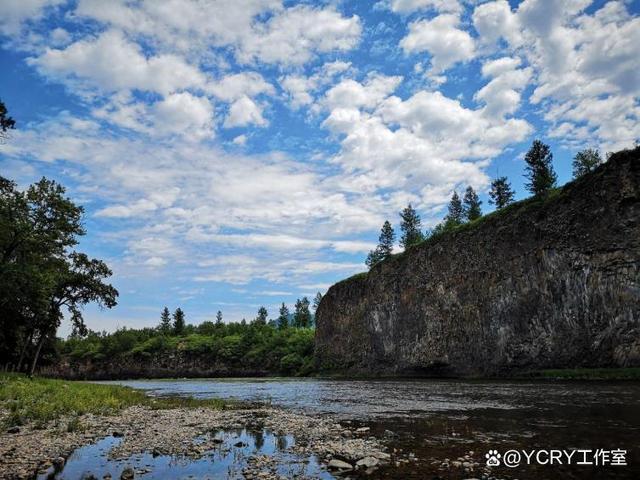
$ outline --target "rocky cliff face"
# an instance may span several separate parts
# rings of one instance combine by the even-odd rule
[[[320,367],[326,370],[380,374],[502,375],[521,369],[591,366],[640,366],[640,147],[632,151],[619,152],[596,171],[567,185],[544,200],[528,199],[452,233],[430,240],[376,266],[367,274],[358,275],[330,287],[317,312],[316,354]]]

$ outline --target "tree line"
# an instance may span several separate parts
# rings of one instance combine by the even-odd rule
[[[400,224],[401,236],[398,244],[405,250],[431,237],[450,231],[463,224],[473,222],[482,217],[482,202],[472,186],[467,186],[462,197],[454,190],[447,208],[447,213],[443,220],[432,229],[423,232],[419,214],[410,204],[400,212]],[[526,189],[535,197],[544,197],[557,186],[557,175],[553,167],[553,156],[550,146],[539,140],[534,140],[524,158],[525,164]],[[370,251],[364,262],[370,268],[392,255],[396,237],[395,231],[387,219],[381,229],[376,248]],[[489,194],[489,202],[498,210],[505,208],[514,201],[515,193],[507,177],[503,176],[494,179],[491,183]],[[574,179],[593,170],[602,163],[602,158],[596,149],[587,148],[578,152],[574,157],[572,163]]]

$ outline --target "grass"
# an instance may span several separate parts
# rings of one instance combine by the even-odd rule
[[[154,409],[190,408],[201,407],[223,409],[229,403],[219,399],[200,399],[176,397],[165,397],[155,398],[147,396],[143,391],[123,386],[38,378],[30,379],[22,375],[8,374],[0,374],[0,409],[10,412],[2,422],[5,426],[22,425],[32,422],[37,428],[63,416],[78,416],[84,414],[109,415],[114,414],[128,407],[136,405],[147,406]],[[76,425],[72,417],[68,429],[74,429]]]
[[[521,375],[528,378],[565,379],[588,380],[640,380],[640,367],[629,367],[625,368],[586,368],[564,369],[553,369],[537,370]]]

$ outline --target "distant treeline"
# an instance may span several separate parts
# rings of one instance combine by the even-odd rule
[[[138,362],[149,364],[179,355],[191,359],[197,359],[203,369],[214,368],[230,371],[261,372],[290,375],[306,375],[313,371],[314,330],[311,326],[313,317],[303,299],[298,301],[295,315],[289,315],[286,306],[281,307],[282,316],[275,320],[268,320],[266,308],[261,307],[256,318],[248,323],[244,318],[241,322],[223,323],[221,311],[217,315],[215,321],[206,321],[196,325],[186,324],[184,311],[178,307],[171,316],[167,307],[161,312],[159,325],[154,328],[132,329],[123,328],[112,333],[99,333],[90,331],[86,336],[72,335],[67,340],[59,340],[55,354],[58,359],[63,358],[70,368],[89,363],[94,365]]]

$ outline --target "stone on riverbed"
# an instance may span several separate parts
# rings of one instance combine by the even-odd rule
[[[342,471],[346,471],[353,470],[353,466],[349,463],[336,459],[332,459],[328,464],[328,468],[330,469]]]
[[[372,456],[368,456],[356,462],[356,466],[358,467],[369,468],[378,466],[380,462],[378,459]]]

